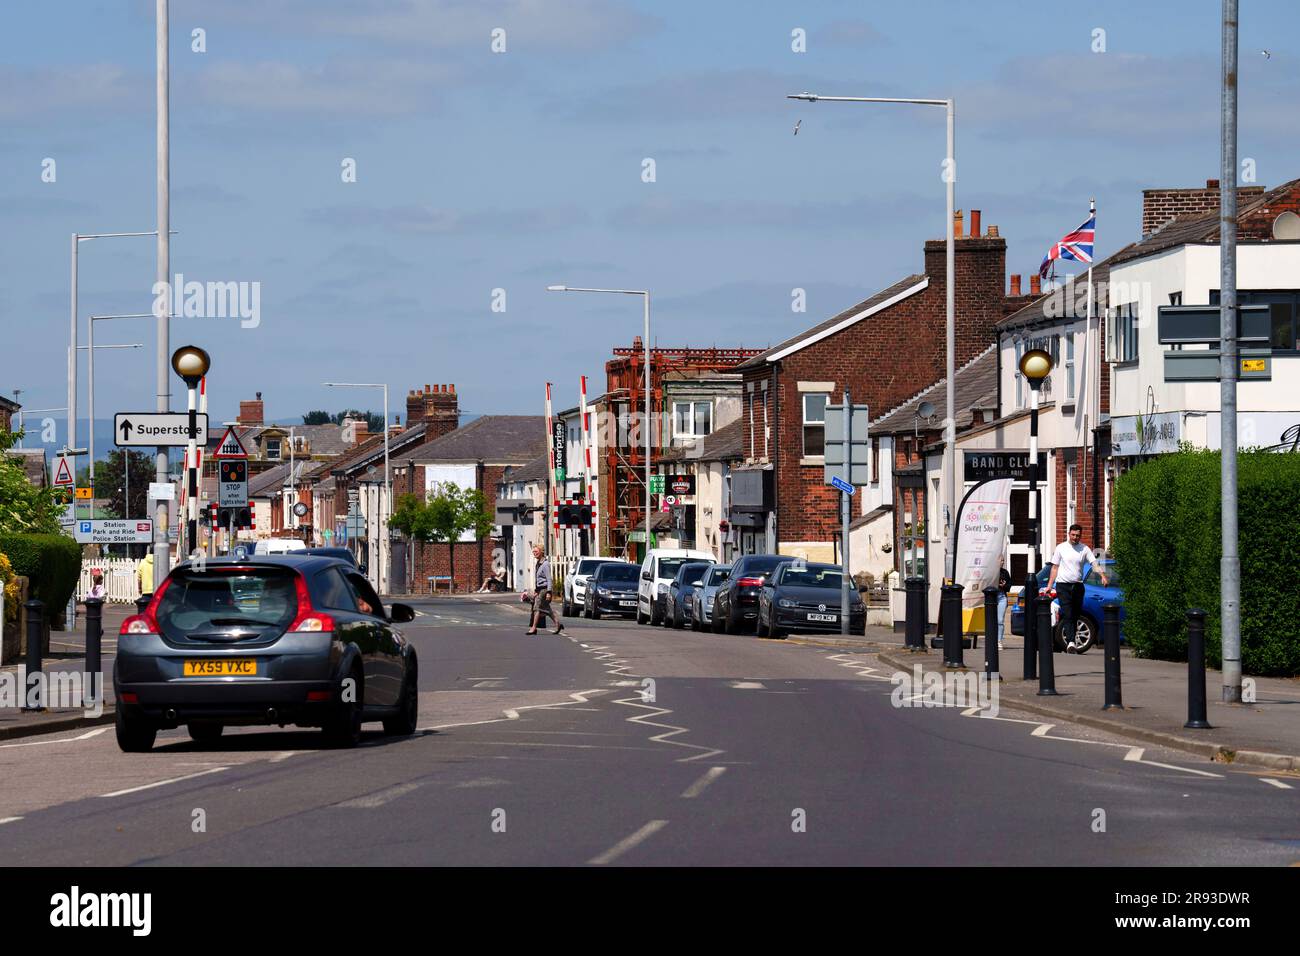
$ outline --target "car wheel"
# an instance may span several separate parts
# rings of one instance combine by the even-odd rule
[[[396,715],[383,721],[384,732],[391,736],[409,736],[415,733],[418,720],[418,671],[416,662],[413,657],[408,665],[403,685],[400,709]]]
[[[740,617],[734,613],[734,608],[728,610],[728,612],[724,620],[724,632],[728,634],[737,634],[741,633],[742,622]]]
[[[1099,629],[1096,622],[1089,616],[1083,615],[1079,620],[1076,630],[1076,653],[1082,654],[1098,643]]]
[[[346,694],[344,684],[339,685],[338,699],[333,712],[326,722],[323,731],[329,746],[342,749],[354,747],[360,742],[361,734],[364,681],[363,674],[359,668],[354,668],[349,675],[355,689],[354,693]],[[353,698],[348,701],[345,697]]]
[[[710,624],[710,628],[713,633],[724,633],[724,625],[723,616],[720,608],[717,602],[715,601],[712,618]]]
[[[639,625],[646,625],[646,617],[641,613],[640,603],[638,597],[636,611],[636,623]]]
[[[784,630],[778,627],[774,619],[769,621],[768,633],[768,637],[774,639],[782,639],[786,636]]]
[[[149,752],[152,748],[157,734],[157,727],[145,717],[130,714],[127,708],[118,708],[115,715],[115,725],[117,742],[122,752],[135,753]]]
[[[189,736],[198,744],[211,744],[216,742],[222,735],[225,726],[219,723],[191,723],[186,726]]]
[[[650,610],[650,618],[649,622],[651,626],[657,626],[661,623],[661,619],[658,613],[658,607],[657,602],[652,602]]]
[[[702,631],[703,627],[699,618],[693,609],[691,620],[691,629],[697,632]]]
[[[593,607],[588,613],[588,618],[595,620],[601,620],[601,612]]]

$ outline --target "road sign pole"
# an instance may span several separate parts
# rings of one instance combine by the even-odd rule
[[[846,637],[850,632],[850,547],[849,542],[852,493],[841,493],[842,527],[842,555],[843,559],[841,589],[841,634]],[[843,392],[843,458],[844,480],[852,487],[852,426],[853,408],[848,387]]]
[[[192,385],[187,389],[188,397],[188,439],[186,452],[187,476],[187,542],[190,555],[194,553],[198,546],[197,530],[198,526],[197,449],[197,389]]]

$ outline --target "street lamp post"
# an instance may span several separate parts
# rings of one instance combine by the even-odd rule
[[[325,382],[325,387],[378,388],[383,390],[384,426],[383,438],[384,446],[384,473],[385,503],[383,508],[377,511],[381,519],[380,568],[376,575],[376,586],[381,594],[387,592],[388,560],[391,548],[388,532],[388,517],[392,509],[392,495],[389,460],[390,443],[389,438],[389,395],[387,383],[367,383]]]
[[[946,255],[945,307],[946,312],[946,415],[944,426],[945,437],[944,502],[945,579],[953,580],[955,572],[955,556],[952,549],[956,496],[955,399],[954,387],[955,367],[955,265],[954,222],[956,167],[955,160],[955,102],[953,98],[939,99],[873,97],[847,97],[825,96],[806,92],[790,95],[786,98],[813,102],[820,101],[863,103],[894,103],[942,107],[946,109],[947,151],[943,174],[946,185],[947,216],[945,221]]]
[[[1036,635],[1035,603],[1037,592],[1037,575],[1040,568],[1041,552],[1041,534],[1037,503],[1038,459],[1038,428],[1040,393],[1043,380],[1050,374],[1053,364],[1050,354],[1042,349],[1030,349],[1020,358],[1019,369],[1028,382],[1030,390],[1029,493],[1030,561],[1025,586],[1025,626],[1026,636],[1024,657],[1025,679],[1032,679],[1034,662],[1031,636],[1036,636],[1039,643],[1046,642],[1050,655],[1052,635]],[[1047,666],[1052,664],[1049,656]]]
[[[94,430],[95,414],[94,387],[94,354],[96,350],[113,349],[134,349],[143,348],[143,343],[95,345],[93,335],[93,324],[91,324],[89,340],[87,346],[78,346],[78,351],[88,351],[88,445],[89,475],[88,482],[91,492],[92,503],[94,498],[95,468],[96,455]]]
[[[650,547],[651,501],[650,487],[651,469],[651,423],[652,419],[651,396],[650,307],[650,292],[646,290],[636,290],[570,287],[563,285],[547,286],[547,292],[576,292],[599,293],[642,296],[644,301],[644,315],[645,419],[643,424],[645,431],[645,545],[647,552]]]
[[[198,506],[197,446],[197,391],[200,382],[210,367],[210,358],[204,350],[195,346],[183,346],[175,351],[171,359],[172,368],[186,383],[188,395],[188,432],[186,468],[188,474],[187,487],[187,547],[192,554],[197,548]]]

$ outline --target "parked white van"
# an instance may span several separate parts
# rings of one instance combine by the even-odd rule
[[[279,555],[304,550],[308,547],[301,539],[293,538],[268,538],[256,540],[254,548],[249,551],[259,555]]]
[[[717,559],[711,552],[691,549],[650,549],[642,565],[638,589],[637,624],[659,625],[664,617],[669,586],[683,562],[700,560],[712,562]]]

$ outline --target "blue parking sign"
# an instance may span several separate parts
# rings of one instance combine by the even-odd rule
[[[80,522],[80,532],[87,534],[91,533],[92,527],[92,521],[84,521]]]

